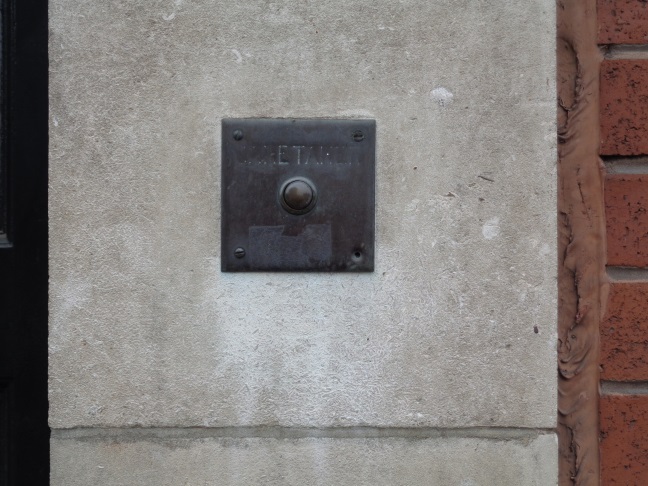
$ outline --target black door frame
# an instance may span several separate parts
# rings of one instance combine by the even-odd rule
[[[0,485],[47,485],[49,480],[49,440],[47,390],[47,185],[48,117],[47,0],[3,0],[0,4],[2,19],[2,60],[0,140],[1,173],[3,202],[0,206]]]

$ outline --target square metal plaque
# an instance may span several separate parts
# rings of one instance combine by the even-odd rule
[[[222,271],[338,271],[355,272],[374,271],[375,143],[375,120],[288,119],[224,119],[222,123],[222,156],[221,259]]]

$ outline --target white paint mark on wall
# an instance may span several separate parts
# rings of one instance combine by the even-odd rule
[[[166,21],[170,21],[174,19],[176,15],[178,7],[180,7],[184,2],[184,0],[174,0],[173,5],[174,3],[174,11],[171,13],[167,15],[162,14],[162,18]]]
[[[498,217],[493,217],[485,222],[482,228],[482,233],[485,239],[491,240],[499,236],[500,232],[500,228],[499,224],[500,220]]]
[[[443,87],[439,87],[431,90],[431,95],[435,102],[441,106],[446,106],[453,102],[454,94],[447,89]]]
[[[231,51],[236,57],[236,58],[235,62],[240,63],[242,63],[243,59],[241,53],[236,49],[231,49]]]

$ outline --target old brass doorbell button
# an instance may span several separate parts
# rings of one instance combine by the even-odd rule
[[[283,184],[280,190],[280,201],[285,210],[293,214],[304,214],[312,210],[315,205],[317,198],[313,183],[302,178],[297,177],[290,179]]]
[[[249,271],[374,271],[375,146],[376,132],[375,120],[292,119],[224,119],[222,123],[221,238],[221,268],[226,272]]]

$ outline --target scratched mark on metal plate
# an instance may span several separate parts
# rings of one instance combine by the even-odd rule
[[[305,226],[302,232],[296,235],[285,235],[286,226],[251,226],[248,231],[250,244],[248,254],[250,263],[254,268],[277,269],[286,266],[297,268],[308,268],[312,266],[324,266],[329,264],[332,258],[331,224],[312,224]]]

